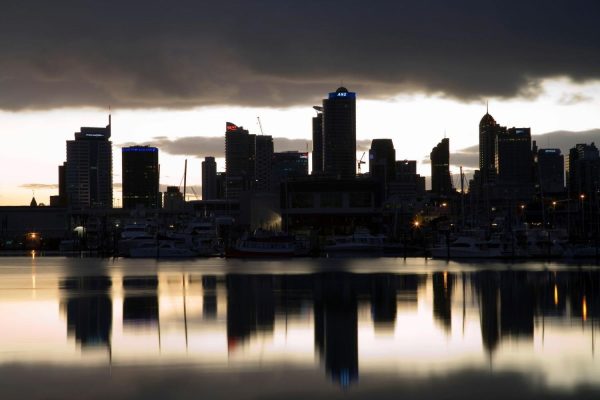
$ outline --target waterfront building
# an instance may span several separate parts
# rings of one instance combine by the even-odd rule
[[[526,199],[532,195],[533,183],[533,161],[530,128],[512,128],[498,133],[496,137],[495,163],[497,176],[497,185],[500,189],[499,193],[510,193],[519,198]]]
[[[312,154],[312,175],[323,173],[323,107],[317,106],[313,106],[317,114],[312,120],[312,143],[313,147]]]
[[[256,136],[251,134],[246,130],[230,122],[226,122],[225,145],[226,186],[226,198],[231,199],[238,199],[242,191],[250,189],[255,178],[255,150]]]
[[[369,152],[369,168],[370,176],[387,184],[387,182],[394,180],[395,177],[396,155],[392,139],[372,139],[371,146]]]
[[[217,199],[217,167],[216,162],[214,157],[206,157],[202,163],[202,200],[212,200]]]
[[[433,148],[430,154],[431,170],[431,175],[432,193],[436,195],[449,195],[452,191],[452,185],[449,166],[450,165],[449,139],[445,138]]]
[[[484,186],[495,182],[496,172],[496,139],[498,135],[506,132],[506,128],[499,125],[491,115],[487,112],[482,118],[479,125],[479,167],[482,179],[482,183]]]
[[[170,212],[177,211],[182,211],[185,207],[185,203],[183,194],[177,186],[168,186],[167,190],[164,194],[164,209]]]
[[[567,170],[568,186],[571,198],[578,198],[582,195],[586,196],[590,200],[600,187],[600,156],[599,151],[595,144],[591,143],[590,145],[586,144],[578,144],[574,147],[570,149]]]
[[[157,147],[143,146],[131,146],[122,148],[122,180],[123,208],[132,209],[141,206],[150,209],[154,209],[161,208],[161,198],[159,190],[159,153]]]
[[[329,93],[328,99],[323,99],[323,173],[328,176],[342,178],[351,178],[352,179],[356,177],[356,93],[350,92],[345,87],[340,87],[335,92]]]
[[[294,178],[303,177],[308,175],[308,153],[295,151],[287,151],[285,152],[278,152],[273,154],[272,163],[272,188],[275,190],[279,190],[279,185],[286,180],[290,178]]]
[[[273,147],[273,140],[271,136],[265,135],[255,136],[255,153],[254,182],[252,186],[253,189],[260,192],[266,192],[271,190],[272,179],[271,177],[272,169]]]
[[[537,152],[537,169],[538,183],[541,194],[550,193],[559,193],[563,192],[565,188],[564,179],[564,155],[562,154],[560,149],[539,149]]]
[[[409,199],[414,199],[425,195],[425,178],[417,173],[416,160],[400,160],[395,162],[395,179],[389,183],[388,196]]]
[[[111,121],[109,115],[109,123],[105,128],[91,127],[82,127],[79,132],[75,132],[75,139],[66,142],[67,154],[65,177],[67,202],[69,206],[74,209],[97,208],[111,208],[113,199],[112,186],[112,144],[110,140],[111,134]]]

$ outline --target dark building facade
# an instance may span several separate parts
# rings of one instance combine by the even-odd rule
[[[254,180],[255,170],[255,150],[256,136],[251,134],[246,130],[227,121],[226,125],[225,144],[226,184],[226,198],[231,199],[238,199],[242,191],[250,189],[251,185]]]
[[[504,132],[500,132],[496,137],[496,160],[497,182],[500,189],[500,194],[507,190],[517,194],[519,198],[524,198],[531,194],[533,187],[533,160],[530,128],[511,128]]]
[[[452,191],[452,185],[449,168],[450,164],[449,139],[444,137],[440,143],[433,148],[430,154],[431,170],[431,175],[432,193],[439,195],[449,195]]]
[[[560,149],[539,149],[537,153],[537,167],[538,183],[541,193],[558,193],[563,192],[565,188],[564,179],[564,155],[562,154]]]
[[[122,148],[122,172],[123,208],[132,209],[141,206],[151,209],[161,208],[161,197],[159,191],[159,166],[158,157],[159,153],[157,147],[141,146],[132,146]]]
[[[66,142],[67,154],[65,177],[67,202],[69,206],[76,209],[91,208],[112,208],[113,197],[112,188],[112,144],[110,140],[111,134],[110,116],[109,123],[105,128],[82,127],[80,131],[75,133],[75,140],[70,140]]]
[[[319,106],[312,107],[317,111],[317,116],[313,117],[312,122],[312,142],[313,146],[312,157],[312,175],[323,173],[323,113],[322,115],[323,108]]]
[[[210,200],[217,199],[217,167],[216,162],[214,157],[206,157],[202,163],[202,200]]]
[[[369,170],[371,177],[387,183],[395,178],[395,169],[396,163],[395,159],[396,155],[392,139],[372,139],[371,146],[369,152]]]
[[[255,156],[254,181],[252,187],[254,190],[262,192],[270,191],[272,182],[271,174],[272,170],[273,146],[273,140],[271,136],[263,135],[255,136]]]
[[[570,194],[572,198],[577,198],[583,195],[590,199],[595,192],[600,188],[600,156],[599,151],[595,144],[591,143],[590,145],[586,144],[578,144],[573,148],[570,149],[567,175],[568,177],[568,186]]]
[[[492,183],[495,181],[496,169],[496,139],[499,134],[506,132],[506,128],[499,125],[489,113],[486,113],[482,118],[479,125],[479,165],[482,182],[484,185]]]
[[[294,178],[303,177],[308,175],[308,153],[304,152],[290,151],[278,152],[273,154],[272,163],[272,188],[278,190],[281,183],[290,178]]]
[[[350,92],[344,87],[340,87],[335,92],[329,93],[328,99],[323,100],[323,171],[325,175],[333,177],[346,178],[356,178],[356,93]]]

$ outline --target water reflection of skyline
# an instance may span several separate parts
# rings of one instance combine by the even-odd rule
[[[195,272],[124,275],[113,273],[96,276],[68,276],[57,279],[60,307],[67,334],[82,349],[105,347],[111,351],[113,360],[165,357],[192,358],[198,362],[226,365],[254,365],[258,362],[277,363],[288,359],[306,366],[317,361],[331,380],[343,386],[356,382],[364,371],[409,363],[433,365],[441,360],[467,365],[488,359],[490,355],[506,353],[515,343],[530,344],[530,354],[539,354],[539,349],[533,345],[541,335],[568,334],[575,340],[589,340],[590,328],[597,323],[600,309],[598,284],[600,275],[597,271],[483,271],[474,272],[390,273],[362,274],[335,272],[287,275],[283,274],[205,274]],[[478,326],[479,336],[473,336],[472,326]],[[591,355],[593,331],[589,347]]]

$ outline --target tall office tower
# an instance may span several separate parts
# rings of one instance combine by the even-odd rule
[[[273,140],[271,136],[263,135],[255,136],[255,170],[254,177],[255,179],[253,188],[258,191],[263,192],[270,191],[272,182],[271,174],[272,170],[273,144]]]
[[[50,205],[54,207],[67,207],[66,180],[66,163],[62,163],[64,164],[58,166],[58,182],[59,191],[58,195],[52,196],[50,198]]]
[[[567,169],[568,186],[571,197],[576,198],[583,194],[589,199],[600,189],[600,154],[598,149],[594,143],[590,145],[584,144],[578,144],[574,147],[570,149]]]
[[[226,182],[226,199],[238,199],[242,191],[250,189],[254,180],[255,172],[255,135],[251,135],[243,127],[239,127],[232,123],[226,122],[225,146]]]
[[[562,154],[560,149],[539,149],[537,153],[537,174],[539,182],[535,182],[539,186],[541,194],[550,193],[558,193],[563,192],[565,187],[564,182],[564,155]]]
[[[317,111],[317,116],[313,117],[312,122],[312,142],[313,146],[312,157],[312,175],[323,173],[323,107],[318,106],[314,106],[315,111]]]
[[[496,149],[495,153],[496,161],[497,183],[505,188],[511,188],[514,194],[524,197],[530,195],[533,187],[533,163],[530,128],[511,128],[504,132],[500,132],[496,137]]]
[[[216,162],[214,157],[205,157],[205,159],[202,163],[202,200],[212,200],[217,199],[217,167]]]
[[[495,182],[496,170],[496,139],[499,134],[506,132],[506,128],[499,125],[489,113],[486,113],[481,120],[479,126],[479,167],[483,185]]]
[[[450,153],[449,152],[449,138],[445,138],[433,148],[430,154],[431,170],[431,175],[432,193],[439,195],[449,195],[452,191],[452,184],[450,175],[449,164]]]
[[[224,172],[218,172],[216,175],[216,195],[215,199],[217,199],[221,200],[226,199],[226,173]]]
[[[323,171],[325,175],[343,178],[356,178],[356,93],[350,92],[344,87],[340,87],[334,92],[329,94],[328,99],[323,99]]]
[[[111,132],[111,121],[109,115],[109,124],[104,128],[82,127],[80,131],[75,133],[75,140],[69,140],[66,144],[67,149],[66,172],[66,192],[68,205],[76,209],[89,208],[112,208],[113,195],[112,190],[112,144],[110,140]]]
[[[369,152],[369,172],[372,177],[378,179],[385,179],[386,182],[393,180],[395,176],[396,159],[395,161],[396,154],[392,139],[372,139],[371,146]]]
[[[273,154],[272,165],[272,189],[278,191],[281,183],[290,178],[302,177],[308,175],[308,153],[304,152],[290,151],[278,152]]]
[[[157,147],[141,146],[131,146],[122,148],[122,178],[123,208],[129,209],[133,209],[139,206],[143,206],[149,209],[154,209],[161,208],[161,199],[159,191],[159,153]]]

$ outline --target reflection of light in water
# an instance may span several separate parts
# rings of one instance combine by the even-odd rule
[[[443,281],[444,289],[447,290],[447,283],[448,283],[447,281],[448,275],[447,271],[444,271],[443,274]]]
[[[556,283],[554,286],[554,304],[557,305],[558,305],[558,291]]]
[[[31,258],[34,259],[35,259],[36,255],[36,251],[35,250],[31,250],[30,255],[31,253]]]
[[[587,305],[586,298],[584,295],[582,302],[582,317],[585,322],[587,319]]]

